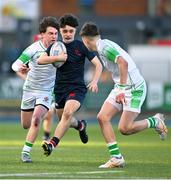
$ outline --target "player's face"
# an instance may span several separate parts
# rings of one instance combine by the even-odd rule
[[[58,34],[58,30],[56,28],[52,27],[47,27],[47,29],[45,33],[42,33],[42,38],[45,45],[45,46],[49,47],[48,46],[56,41],[57,41]]]
[[[93,41],[92,41],[88,38],[84,36],[83,38],[82,36],[82,40],[84,44],[87,48],[89,51],[93,51],[97,50],[95,49]]]
[[[76,31],[76,28],[66,25],[64,28],[60,28],[60,32],[62,37],[63,42],[68,43],[72,42],[74,39]]]

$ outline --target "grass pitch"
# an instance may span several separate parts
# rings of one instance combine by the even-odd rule
[[[44,178],[48,179],[135,179],[133,178],[139,179],[143,178],[147,179],[151,178],[156,179],[166,179],[171,178],[171,140],[169,136],[166,141],[161,141],[156,133],[151,129],[146,130],[143,132],[130,136],[124,136],[118,133],[117,129],[114,127],[117,136],[117,140],[122,154],[123,154],[126,161],[126,165],[125,168],[108,169],[100,169],[97,167],[109,159],[109,155],[107,149],[99,129],[98,124],[89,124],[88,128],[89,138],[88,144],[82,144],[78,136],[78,132],[73,129],[70,129],[60,143],[59,148],[58,146],[49,157],[44,156],[41,144],[42,130],[32,150],[32,157],[33,163],[27,164],[21,162],[20,159],[21,152],[27,131],[22,129],[19,123],[0,123],[0,178],[17,179],[21,178],[24,179],[40,179]]]

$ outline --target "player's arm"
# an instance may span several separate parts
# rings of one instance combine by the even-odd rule
[[[128,65],[127,61],[123,58],[115,48],[111,46],[107,46],[103,49],[103,53],[104,55],[108,60],[118,64],[119,74],[120,80],[117,91],[116,102],[121,103],[126,103],[125,96],[125,91],[127,79]]]
[[[120,103],[124,104],[122,103],[126,103],[125,96],[125,91],[127,79],[128,69],[128,63],[120,56],[118,56],[116,60],[117,64],[118,64],[120,79],[120,84],[118,86],[118,90],[116,98],[116,102]]]
[[[27,73],[22,73],[18,71],[17,73],[16,71],[17,76],[21,78],[23,80],[25,80],[27,76]]]
[[[97,56],[95,56],[91,61],[95,67],[94,75],[92,80],[88,85],[87,87],[93,92],[98,92],[98,86],[97,84],[100,78],[103,68],[101,63]]]
[[[30,70],[28,66],[27,67],[27,62],[26,61],[22,59],[22,54],[12,65],[12,67],[13,71],[22,73],[23,74],[28,74],[26,73]]]
[[[115,48],[111,46],[106,46],[102,51],[104,55],[108,60],[118,64],[119,73],[120,77],[120,85],[126,85],[127,79],[128,65],[127,61],[123,58]]]
[[[122,86],[126,85],[127,80],[128,68],[128,64],[124,59],[123,57],[119,56],[118,56],[116,60],[116,61],[118,65],[120,78],[120,85],[124,85]]]
[[[32,46],[30,46],[24,50],[18,58],[12,65],[12,69],[16,72],[19,72],[23,74],[27,74],[27,73],[30,69],[28,66],[29,61],[30,61],[33,54],[34,54],[34,50],[33,50]]]
[[[54,63],[54,62],[58,61],[59,62],[65,62],[67,58],[67,54],[63,52],[57,56],[49,56],[47,52],[45,52],[37,59],[37,63],[41,65]]]

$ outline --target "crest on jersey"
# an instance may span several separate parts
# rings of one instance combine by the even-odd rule
[[[44,97],[44,101],[47,102],[49,101],[49,98],[48,97]]]
[[[58,55],[59,54],[59,50],[57,50],[55,49],[53,53],[55,54],[53,55]]]

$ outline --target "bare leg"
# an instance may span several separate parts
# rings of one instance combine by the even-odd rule
[[[35,142],[35,140],[37,137],[39,130],[41,121],[46,113],[47,113],[47,109],[44,107],[40,105],[35,107],[32,119],[31,125],[26,138],[26,141],[33,143]]]
[[[59,138],[57,139],[61,139],[64,135],[70,126],[71,124],[71,120],[73,116],[73,114],[77,111],[80,106],[80,103],[78,101],[74,100],[68,100],[65,105],[61,119],[59,123],[56,128],[54,136],[57,137]]]
[[[53,116],[54,110],[52,109],[50,109],[46,114],[43,121],[43,126],[44,134],[43,139],[46,140],[50,139],[50,133],[53,120]]]
[[[139,114],[140,113],[128,111],[123,111],[123,113],[122,113],[118,127],[119,131],[123,134],[126,135],[130,135],[141,131],[147,128],[148,128],[148,124],[146,119],[142,120],[136,121],[135,120]]]
[[[30,128],[32,116],[33,115],[33,111],[28,111],[30,112],[26,111],[22,111],[21,109],[21,124],[24,129],[26,129]]]
[[[116,141],[116,139],[113,129],[111,122],[112,117],[116,115],[117,112],[118,114],[118,109],[116,108],[111,104],[107,102],[104,102],[104,103],[100,111],[97,116],[97,118],[99,122],[99,124],[101,128],[102,133],[107,144],[108,143]]]
[[[111,156],[109,161],[108,161],[104,164],[100,165],[99,168],[109,168],[122,167],[126,164],[125,163],[124,159],[120,152],[116,139],[115,135],[111,122],[112,117],[115,116],[118,111],[118,109],[114,106],[111,104],[105,101],[97,117],[101,128],[102,133],[107,144],[110,156]]]
[[[88,142],[88,135],[86,131],[87,126],[87,122],[84,120],[78,120],[73,116],[72,115],[70,122],[70,128],[73,128],[77,130],[79,134],[80,139],[84,144]],[[60,120],[62,118],[63,110],[64,109],[59,109],[58,108],[57,113]]]
[[[47,109],[43,106],[39,105],[35,107],[32,118],[31,125],[27,134],[25,144],[22,150],[21,160],[24,162],[28,163],[32,162],[31,158],[30,157],[30,152],[32,148],[33,144],[35,141],[38,135],[39,130],[40,126],[40,123],[42,119],[47,112]]]

